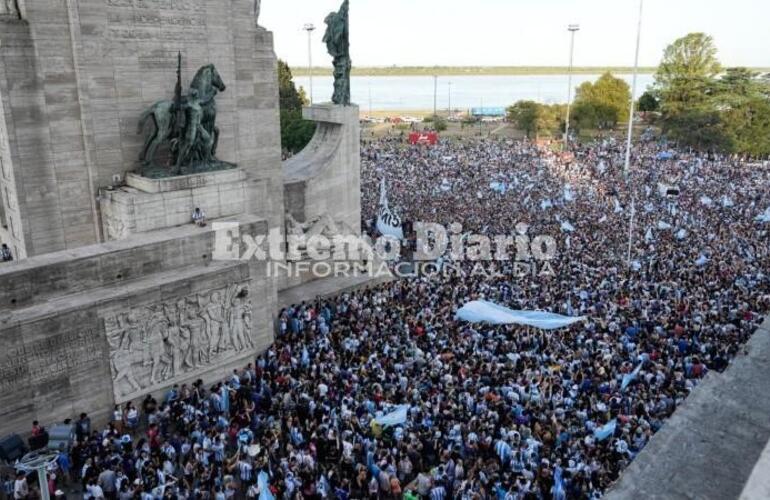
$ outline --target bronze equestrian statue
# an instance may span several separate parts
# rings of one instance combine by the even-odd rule
[[[190,89],[186,97],[181,95],[181,55],[176,94],[174,100],[162,100],[155,103],[140,116],[138,132],[142,133],[147,122],[151,120],[154,126],[152,131],[148,133],[140,156],[140,160],[144,171],[159,167],[156,163],[158,148],[165,143],[169,145],[172,158],[170,163],[174,166],[174,171],[165,175],[181,175],[187,166],[192,171],[206,171],[232,167],[232,165],[216,160],[216,153],[219,137],[219,129],[216,125],[216,95],[227,88],[213,64],[205,65],[198,70],[190,85]]]

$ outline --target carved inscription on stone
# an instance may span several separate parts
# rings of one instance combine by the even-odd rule
[[[137,40],[155,40],[178,41],[207,40],[205,0],[107,0],[110,10],[108,16],[108,34],[111,39],[116,40],[132,39]]]
[[[7,350],[0,358],[0,391],[12,390],[59,377],[65,376],[72,371],[83,367],[102,358],[102,351],[95,346],[99,346],[98,333],[94,330],[89,329],[50,336],[42,340]]]
[[[183,378],[190,378],[209,369],[253,351],[255,344],[252,334],[251,321],[252,312],[247,283],[235,283],[224,288],[180,298],[173,301],[136,308],[105,319],[105,328],[110,350],[111,369],[116,400],[121,402],[134,398]]]

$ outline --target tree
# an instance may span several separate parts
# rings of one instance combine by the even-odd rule
[[[607,71],[595,83],[585,82],[578,87],[575,99],[573,118],[578,129],[593,128],[611,129],[620,121],[626,121],[628,117],[628,110],[631,94],[628,84],[623,80],[615,77]]]
[[[280,109],[281,141],[282,148],[293,153],[300,151],[309,143],[315,131],[315,123],[302,119],[302,107],[308,103],[303,87],[297,91],[290,68],[284,61],[278,59],[279,105]]]
[[[280,108],[283,110],[301,110],[303,105],[307,104],[297,89],[293,80],[293,76],[290,68],[287,63],[279,59],[278,64],[279,98]]]
[[[447,120],[442,117],[438,116],[434,116],[432,121],[433,125],[433,129],[437,131],[437,132],[441,132],[446,131],[448,127]]]
[[[645,91],[640,97],[638,101],[638,108],[640,112],[653,112],[658,111],[659,107],[659,102],[653,93],[649,91]]]
[[[537,103],[533,101],[518,101],[507,109],[507,120],[515,124],[517,128],[525,132],[528,137],[532,137],[533,133],[536,138],[543,134],[550,135],[550,133],[558,129],[559,121],[558,108]]]
[[[715,84],[714,108],[719,111],[724,130],[726,147],[728,151],[753,155],[765,155],[770,154],[770,82],[760,78],[758,73],[745,68],[728,68],[725,73]]]
[[[706,101],[713,90],[712,85],[715,78],[721,71],[721,66],[717,58],[717,50],[714,44],[712,37],[703,33],[690,33],[684,37],[677,39],[665,49],[663,59],[655,75],[655,85],[661,101],[661,110],[664,116],[664,122],[677,113],[697,107]]]

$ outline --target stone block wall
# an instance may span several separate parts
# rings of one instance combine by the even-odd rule
[[[0,281],[8,285],[0,288],[0,399],[0,435],[25,430],[33,418],[49,425],[85,411],[98,420],[106,420],[114,404],[137,399],[148,393],[161,394],[174,383],[190,383],[200,378],[207,384],[224,379],[235,368],[242,368],[273,342],[273,318],[276,308],[276,287],[260,262],[212,261],[215,234],[211,229],[187,226],[121,241],[91,246],[16,262],[0,268]],[[267,221],[250,218],[240,223],[243,233],[266,234]]]

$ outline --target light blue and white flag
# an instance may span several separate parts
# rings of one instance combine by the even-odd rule
[[[261,471],[258,475],[257,481],[258,483],[258,487],[260,491],[259,500],[275,500],[274,496],[270,490],[269,485],[269,476],[265,471]]]
[[[501,194],[505,194],[506,190],[507,192],[508,187],[506,183],[494,181],[489,184],[490,189]]]
[[[486,301],[471,301],[459,309],[456,314],[456,319],[476,323],[489,323],[494,325],[507,324],[519,324],[547,330],[562,328],[586,319],[586,316],[575,317],[565,316],[553,313],[541,311],[532,311],[514,310]]]
[[[395,426],[404,424],[407,419],[408,411],[410,407],[407,403],[403,405],[399,405],[392,411],[380,417],[374,419],[376,423],[384,427]]]
[[[639,365],[630,373],[624,374],[621,385],[621,391],[624,391],[628,386],[632,382],[636,379],[642,367],[643,363],[639,363]]]
[[[572,186],[570,184],[566,184],[564,187],[563,195],[564,201],[569,202],[570,202],[574,201],[575,197],[575,196],[572,190]]]
[[[561,467],[557,466],[555,469],[553,476],[554,482],[552,489],[552,500],[566,500],[567,497],[566,492],[563,475],[563,471]]]
[[[381,183],[379,210],[376,226],[381,235],[393,237],[400,240],[404,238],[402,227],[401,218],[389,209],[385,181],[383,176]]]
[[[602,441],[614,435],[617,425],[616,419],[614,419],[609,422],[603,426],[599,428],[594,431],[594,436],[598,441]]]

